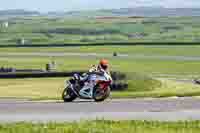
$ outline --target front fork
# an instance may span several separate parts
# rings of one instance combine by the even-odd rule
[[[75,89],[73,85],[70,81],[66,81],[65,86],[65,88],[69,88],[67,87],[71,88],[72,92],[73,91],[78,97],[79,95]]]

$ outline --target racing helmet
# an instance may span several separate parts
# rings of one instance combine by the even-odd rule
[[[108,60],[104,59],[101,59],[99,63],[100,67],[105,70],[108,68],[109,64]]]

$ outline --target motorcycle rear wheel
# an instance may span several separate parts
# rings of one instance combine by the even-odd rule
[[[66,87],[63,92],[62,94],[62,98],[64,101],[65,102],[71,102],[77,98],[76,94],[72,91],[70,87]]]

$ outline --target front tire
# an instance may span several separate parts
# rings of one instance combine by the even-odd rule
[[[97,102],[102,102],[103,101],[110,96],[110,87],[106,88],[108,89],[103,90],[100,88],[98,87],[100,86],[96,86],[94,89],[93,94],[93,99]]]
[[[71,89],[70,87],[66,87],[63,92],[62,94],[62,98],[64,101],[65,102],[71,102],[77,98],[76,94],[74,94],[74,93]]]

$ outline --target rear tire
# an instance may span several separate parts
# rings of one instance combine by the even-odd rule
[[[77,98],[76,94],[74,94],[74,93],[71,89],[70,87],[66,87],[63,92],[62,94],[62,98],[64,101],[65,102],[71,102]]]
[[[100,89],[99,86],[95,86],[97,87],[94,87],[93,95],[93,99],[97,102],[102,102],[103,101],[110,96],[110,87],[108,87],[105,91]]]

